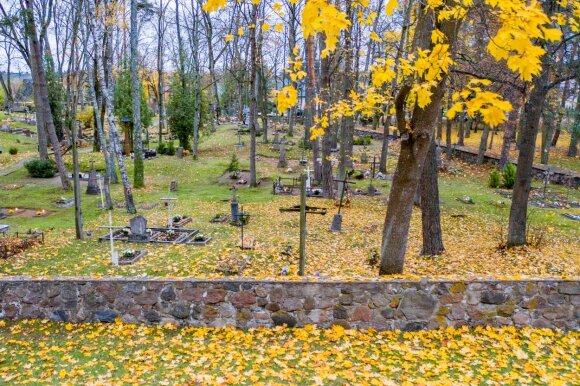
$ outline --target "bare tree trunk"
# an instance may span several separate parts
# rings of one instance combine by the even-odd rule
[[[98,43],[101,36],[100,32],[101,28],[100,24],[102,20],[95,20],[95,9],[90,4],[89,15],[89,22],[94,19],[96,27],[93,33],[93,37],[97,61],[97,66],[99,70],[99,78],[103,80],[100,84],[101,88],[101,93],[105,103],[111,141],[111,146],[116,155],[119,168],[124,189],[124,193],[126,209],[128,213],[136,213],[136,210],[133,198],[132,191],[121,148],[119,142],[119,137],[113,112],[112,95],[112,80],[105,77],[105,66],[111,66],[112,62],[106,62],[102,61],[98,53],[100,48]],[[111,72],[111,68],[109,67],[107,73],[110,77]]]
[[[561,125],[563,118],[565,114],[566,104],[569,95],[570,87],[570,80],[565,80],[564,84],[561,97],[560,108],[556,125],[554,135],[551,141],[551,146],[554,147],[556,146],[561,132]],[[572,59],[576,57],[578,46],[578,42],[576,42],[572,48],[571,57]],[[563,50],[563,55],[565,55],[565,50]],[[578,81],[578,77],[576,80]]]
[[[464,146],[464,135],[465,117],[465,113],[463,110],[462,112],[459,116],[459,123],[458,134],[457,145],[460,146]]]
[[[509,154],[512,143],[515,141],[516,130],[518,125],[518,121],[521,99],[521,95],[516,91],[512,89],[510,96],[510,101],[512,105],[512,110],[509,112],[507,121],[505,127],[503,140],[502,145],[500,158],[498,164],[498,169],[502,170],[509,161]]]
[[[67,172],[61,152],[60,145],[57,137],[52,115],[48,101],[49,99],[45,73],[42,61],[42,53],[36,30],[34,15],[33,0],[26,0],[26,21],[25,21],[30,49],[30,54],[31,72],[36,72],[38,91],[38,101],[43,101],[36,107],[41,109],[47,134],[53,148],[54,155],[62,186],[64,190],[70,190],[71,186],[67,176]]]
[[[105,162],[107,180],[109,180],[111,174],[115,173],[115,165],[111,161],[109,157],[109,149],[107,145],[106,138],[100,114],[98,112],[98,105],[95,93],[95,83],[94,79],[97,75],[94,68],[92,68],[87,71],[87,77],[90,101],[93,107],[96,129],[98,133],[98,139],[100,143],[100,151],[102,151]],[[105,188],[107,207],[112,207],[112,202],[109,190]]]
[[[484,124],[484,127],[478,151],[477,162],[478,165],[482,165],[485,158],[485,155],[489,133],[489,125]]]
[[[440,255],[444,250],[440,217],[440,209],[438,185],[438,172],[435,141],[431,141],[422,174],[420,185],[422,220],[422,235],[423,245],[421,255]]]
[[[344,179],[347,167],[352,167],[354,126],[355,124],[353,116],[346,116],[341,118],[341,140],[339,166],[339,179]],[[342,97],[346,100],[350,100],[350,95],[353,90],[353,71],[352,66],[353,56],[351,40],[352,38],[352,24],[344,33],[344,70],[342,80]],[[352,0],[346,0],[346,11],[349,21],[353,21]]]
[[[164,52],[165,19],[165,9],[163,5],[163,0],[159,0],[158,15],[158,22],[157,26],[158,30],[157,49],[157,66],[158,80],[157,84],[158,92],[158,101],[159,119],[158,128],[159,130],[158,135],[158,142],[161,143],[163,138],[162,136],[165,129],[165,120],[164,81],[164,60],[163,56]]]
[[[142,135],[141,108],[141,90],[138,69],[138,41],[137,10],[137,0],[130,0],[130,21],[131,25],[130,38],[130,49],[131,53],[130,57],[131,75],[132,103],[133,126],[134,158],[134,187],[139,188],[144,186],[144,165]]]
[[[334,178],[332,168],[332,163],[330,158],[331,154],[333,131],[331,124],[324,132],[321,140],[322,160],[322,186],[325,197],[333,197]],[[325,104],[325,108],[331,107],[331,95],[330,91],[331,87],[331,77],[330,70],[331,60],[330,55],[321,59],[321,91],[322,99]],[[324,110],[323,114],[326,114],[328,118],[328,122],[331,122],[330,112]],[[325,43],[323,43],[320,48],[321,52],[325,47]]]
[[[256,135],[257,95],[258,91],[257,86],[257,74],[258,60],[257,55],[256,28],[249,28],[250,36],[251,55],[250,72],[250,106],[249,117],[250,137],[250,187],[257,187],[256,152]],[[252,4],[251,20],[253,25],[257,26],[257,21],[258,5]]]
[[[577,98],[575,112],[574,122],[571,133],[571,138],[570,143],[567,154],[568,157],[576,157],[578,153],[578,142],[580,135],[580,87],[578,87],[577,94]]]
[[[452,142],[451,138],[452,134],[452,119],[448,118],[446,118],[446,144],[447,160],[450,160],[452,155]],[[450,93],[448,94],[447,103],[447,111],[451,108],[453,104],[452,99],[452,94]]]

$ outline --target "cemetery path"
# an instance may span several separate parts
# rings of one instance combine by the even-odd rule
[[[31,160],[37,158],[35,157],[27,157],[6,168],[2,169],[0,169],[0,177],[3,177],[8,175],[18,170],[23,167],[24,167],[25,163]],[[87,153],[92,151],[93,150],[89,148],[85,148],[83,149],[79,149],[79,153]],[[53,153],[48,153],[51,154]]]
[[[33,159],[35,157],[29,157],[23,159],[8,167],[3,169],[0,169],[0,177],[6,176],[18,170],[23,167],[25,163]]]

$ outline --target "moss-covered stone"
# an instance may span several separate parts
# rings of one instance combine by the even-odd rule
[[[466,286],[465,284],[461,282],[459,282],[452,284],[449,288],[449,292],[453,294],[457,294],[462,293],[466,290]]]

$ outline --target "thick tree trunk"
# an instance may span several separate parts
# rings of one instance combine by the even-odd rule
[[[35,71],[32,71],[32,63],[31,65],[31,75],[33,83],[33,94],[35,106],[36,125],[37,129],[38,143],[39,158],[42,160],[48,160],[48,141],[44,116],[44,109],[40,107],[45,103],[39,95],[40,92],[38,84],[38,76]]]
[[[539,123],[547,91],[546,87],[548,76],[548,70],[545,66],[543,72],[533,80],[533,86],[528,99],[524,106],[521,129],[517,170],[510,212],[507,243],[510,246],[522,245],[526,243],[527,213],[528,198],[531,187],[532,174],[535,146]],[[547,63],[546,54],[542,61],[544,67]]]
[[[130,0],[130,21],[131,25],[130,38],[130,49],[131,53],[130,57],[131,77],[133,126],[134,174],[134,187],[139,188],[144,186],[144,162],[142,136],[141,107],[141,90],[138,69],[138,40],[137,9],[137,0]]]
[[[408,85],[401,88],[395,102],[397,113],[397,125],[402,134],[400,153],[389,197],[389,201],[382,236],[381,259],[379,275],[403,273],[404,262],[413,207],[413,197],[417,190],[429,148],[433,140],[437,115],[440,111],[447,76],[444,74],[441,79],[432,89],[431,103],[423,108],[414,107],[409,124],[410,130],[406,130],[407,124],[405,117],[405,100],[412,86]],[[438,18],[431,9],[426,11],[423,3],[417,13],[418,17],[413,47],[426,49],[431,46],[431,33],[433,29],[433,20]],[[446,35],[450,46],[454,46],[458,26],[458,22],[443,22],[438,28]]]
[[[444,250],[442,235],[440,216],[440,209],[438,185],[438,172],[435,141],[431,141],[422,174],[420,185],[422,220],[422,235],[423,245],[421,255],[436,255],[441,254]]]
[[[33,0],[26,0],[26,10],[27,14],[25,23],[26,25],[30,49],[30,56],[31,72],[35,72],[37,78],[38,94],[38,101],[43,101],[37,108],[41,109],[46,132],[53,148],[56,165],[58,171],[62,186],[64,190],[70,190],[71,186],[67,174],[68,174],[62,156],[59,142],[57,137],[52,115],[48,101],[49,99],[45,73],[42,61],[42,52],[38,38],[34,18]]]

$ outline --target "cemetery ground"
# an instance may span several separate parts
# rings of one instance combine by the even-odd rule
[[[0,321],[0,383],[13,384],[322,384],[473,384],[485,379],[494,384],[573,384],[578,370],[578,331],[502,327],[451,328],[414,332],[362,330],[346,330],[337,325],[329,329],[283,327],[250,329],[134,325],[117,322],[106,324],[75,324],[42,320]],[[287,153],[292,172],[276,168],[278,151],[258,142],[258,173],[262,181],[259,188],[237,187],[240,204],[250,217],[244,233],[256,241],[254,250],[239,250],[240,229],[224,223],[209,223],[216,214],[229,214],[233,180],[224,179],[232,154],[237,153],[242,169],[248,169],[249,136],[241,137],[247,146],[236,149],[237,138],[234,125],[221,125],[216,133],[202,139],[199,160],[161,155],[145,162],[146,188],[133,190],[139,213],[147,218],[149,227],[164,227],[168,217],[160,198],[171,196],[178,198],[172,214],[191,216],[192,220],[187,226],[213,238],[206,246],[116,243],[116,250],[146,247],[148,254],[132,265],[112,267],[107,242],[96,241],[107,232],[108,214],[99,208],[100,196],[85,195],[86,184],[82,186],[84,229],[92,235],[79,242],[74,239],[74,208],[57,208],[55,202],[62,196],[73,197],[61,190],[58,179],[31,179],[23,167],[0,177],[0,207],[47,210],[48,216],[11,215],[1,221],[14,231],[45,230],[45,242],[0,262],[0,276],[139,276],[217,278],[225,275],[219,269],[230,261],[249,261],[239,276],[280,280],[298,280],[298,213],[280,213],[279,208],[298,204],[299,197],[272,195],[272,183],[278,176],[297,177],[302,150],[294,145]],[[419,209],[413,215],[405,273],[393,278],[500,278],[579,278],[578,223],[561,215],[565,213],[580,214],[580,208],[530,208],[537,245],[508,250],[498,248],[505,236],[510,200],[486,185],[491,166],[473,166],[453,160],[440,175],[442,223],[446,251],[442,256],[421,257],[421,224]],[[309,216],[306,270],[308,280],[390,280],[394,277],[378,278],[376,266],[390,180],[374,180],[382,195],[372,197],[351,195],[343,213],[342,233],[331,233],[328,229],[336,210],[335,201],[309,197],[308,205],[328,208],[327,216]],[[124,211],[121,185],[111,186],[114,203],[113,225],[128,226],[131,216]],[[580,193],[564,186],[548,185],[548,190],[567,202],[580,201]],[[105,167],[97,155],[81,151],[81,171],[87,172],[93,159],[98,172]],[[391,144],[388,172],[394,172],[398,143]],[[0,146],[6,148],[20,138],[0,134]],[[380,141],[373,141],[367,150],[370,156],[379,155]],[[369,180],[357,180],[354,188],[367,189]],[[172,181],[178,181],[177,192],[167,192]],[[475,204],[466,204],[457,199],[468,195]],[[9,156],[0,169],[16,164]],[[541,193],[542,184],[536,181],[533,186]],[[355,155],[360,158],[362,148],[356,146]],[[357,169],[368,170],[368,165],[357,165]],[[126,163],[132,176],[132,162]],[[280,275],[287,266],[289,275]],[[71,157],[65,157],[71,170]],[[299,133],[291,140],[298,142]]]
[[[466,328],[411,332],[362,330],[346,330],[339,326],[324,330],[310,326],[292,329],[281,327],[243,331],[230,328],[215,329],[186,327],[133,325],[120,323],[76,325],[45,321],[31,320],[15,322],[0,321],[0,381],[11,384],[162,384],[189,384],[193,385],[222,384],[272,385],[297,384],[434,385],[479,384],[485,379],[492,384],[527,384],[572,385],[577,381],[579,332],[575,331],[562,332],[547,329],[513,328]]]
[[[167,212],[160,199],[169,195],[178,198],[172,213],[191,217],[193,221],[185,226],[212,238],[207,246],[147,244],[148,255],[135,264],[119,267],[111,267],[108,242],[98,243],[98,237],[106,233],[107,214],[99,208],[100,197],[83,194],[84,229],[92,235],[81,242],[74,239],[74,208],[57,208],[54,203],[60,196],[72,196],[62,192],[57,179],[31,179],[23,167],[0,178],[3,207],[29,208],[48,211],[48,216],[11,216],[1,221],[11,226],[12,231],[24,232],[33,229],[46,231],[45,243],[0,262],[0,275],[51,276],[142,276],[216,278],[224,275],[222,266],[247,261],[241,276],[251,278],[296,279],[298,260],[298,213],[280,213],[279,208],[297,205],[298,196],[276,196],[272,194],[272,183],[278,176],[297,177],[301,169],[297,163],[304,151],[298,146],[289,147],[287,154],[291,171],[276,168],[278,151],[258,140],[258,173],[262,181],[258,189],[239,185],[237,190],[241,206],[251,217],[244,231],[247,237],[255,240],[254,250],[239,250],[240,229],[223,223],[209,223],[215,215],[230,213],[231,186],[236,182],[223,177],[233,154],[237,154],[242,169],[248,169],[247,157],[249,136],[241,136],[247,146],[236,150],[237,137],[234,125],[221,125],[216,133],[202,139],[199,160],[161,155],[146,162],[146,188],[134,190],[138,212],[147,218],[149,227],[164,227],[167,222]],[[491,166],[471,165],[452,160],[440,175],[440,186],[443,234],[446,251],[440,256],[420,256],[421,242],[420,210],[414,210],[405,273],[395,278],[542,278],[546,277],[575,278],[579,277],[578,222],[564,217],[561,213],[580,214],[579,207],[567,207],[563,209],[530,207],[531,232],[538,245],[507,250],[498,248],[505,238],[510,200],[486,185]],[[384,194],[375,197],[351,195],[347,207],[343,209],[343,230],[339,233],[328,232],[336,208],[335,200],[308,198],[308,205],[328,208],[327,216],[308,216],[308,229],[306,275],[333,279],[377,280],[377,263],[390,180],[375,180],[373,184]],[[113,200],[120,206],[113,211],[113,226],[128,226],[131,216],[122,207],[122,185],[111,185]],[[565,186],[549,185],[548,190],[567,202],[580,202],[580,192]],[[95,153],[81,152],[81,171],[89,171],[89,160],[95,160],[97,170],[103,171],[104,164]],[[391,144],[388,170],[391,174],[395,169],[397,142]],[[374,140],[367,150],[370,156],[379,154],[381,142]],[[127,248],[136,248],[134,244],[117,242],[114,247],[121,252]],[[370,180],[356,180],[356,188],[366,190]],[[173,180],[178,181],[178,191],[169,193],[168,187]],[[467,204],[457,199],[468,195],[475,204]],[[542,183],[535,181],[536,194],[542,194]],[[355,147],[355,156],[360,157],[363,147]],[[359,165],[356,169],[369,170],[369,165]],[[132,176],[132,163],[128,162],[129,172]],[[288,270],[288,276],[280,276],[283,270]],[[298,142],[298,133],[291,140]]]

